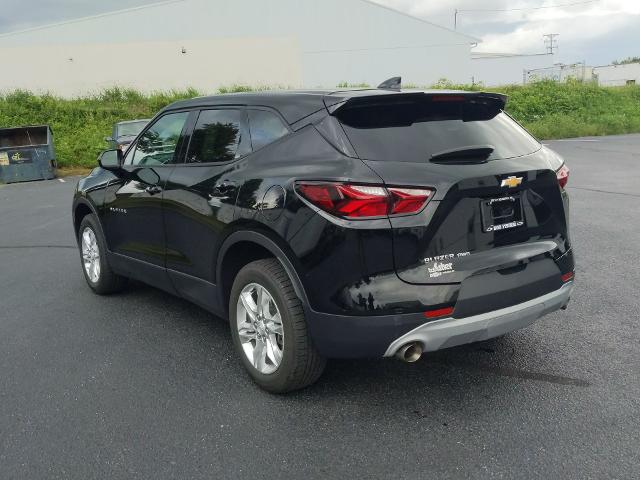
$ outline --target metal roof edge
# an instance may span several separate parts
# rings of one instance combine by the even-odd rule
[[[121,9],[87,16],[70,19],[43,25],[39,25],[8,32],[0,33],[0,39],[12,36],[55,27],[82,22],[98,18],[106,17],[144,9],[158,7],[170,4],[184,2],[190,0],[164,0],[162,1]]]
[[[387,5],[383,5],[371,0],[355,0],[375,6],[412,19],[455,34],[456,34],[467,39],[471,41],[468,43],[479,43],[483,41],[478,38],[465,34],[453,29],[439,25],[424,19],[388,6]]]

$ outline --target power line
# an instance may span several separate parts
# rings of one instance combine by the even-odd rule
[[[463,13],[479,13],[488,12],[492,13],[501,12],[524,11],[529,11],[546,9],[570,7],[574,6],[590,4],[599,2],[601,0],[587,0],[583,1],[563,4],[550,5],[546,5],[535,7],[525,7],[505,9],[455,9],[454,16],[454,29],[457,29],[457,20],[458,14]]]
[[[560,8],[581,5],[589,4],[598,2],[601,0],[586,0],[588,1],[583,1],[564,4],[550,5],[534,7],[508,8],[510,9],[466,9],[456,10],[459,12],[502,12],[517,11],[536,10],[554,8]]]

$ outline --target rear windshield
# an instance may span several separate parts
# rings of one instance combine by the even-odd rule
[[[500,104],[494,100],[472,99],[463,96],[447,95],[432,96],[421,94],[379,99],[364,99],[350,103],[339,109],[336,113],[357,153],[362,159],[413,162],[427,162],[436,154],[472,146],[491,146],[495,149],[487,159],[504,159],[529,154],[539,149],[540,145],[535,139],[500,109]]]

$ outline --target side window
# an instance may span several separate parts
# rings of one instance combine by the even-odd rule
[[[243,118],[243,110],[221,109],[219,110],[205,110],[201,111],[193,131],[187,156],[187,163],[195,163],[228,162],[240,157],[245,153],[242,148]]]
[[[163,116],[159,119],[138,139],[131,164],[136,165],[162,165],[172,163],[176,152],[176,148],[182,131],[187,118],[189,114],[188,112],[178,112],[180,113],[168,114]]]
[[[256,150],[290,133],[281,119],[273,112],[261,110],[249,110],[249,116],[250,130],[253,150]]]

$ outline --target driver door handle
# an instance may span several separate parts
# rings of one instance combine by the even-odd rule
[[[146,190],[144,191],[151,195],[162,193],[161,192],[164,190],[158,185],[151,185],[147,187],[144,189]]]

